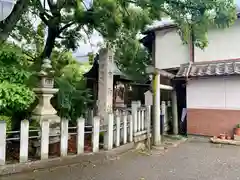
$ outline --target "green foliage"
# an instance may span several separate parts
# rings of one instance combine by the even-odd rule
[[[94,61],[94,54],[93,53],[89,53],[88,55],[88,59],[90,60],[88,60],[90,65],[93,65]]]
[[[184,41],[187,41],[191,30],[195,31],[194,43],[201,48],[207,46],[207,41],[206,34],[210,26],[227,27],[233,23],[236,18],[235,2],[232,0],[224,0],[226,1],[218,0],[201,1],[191,0],[186,1],[178,0],[173,1],[163,0],[114,0],[94,0],[91,6],[87,9],[84,1],[78,0],[70,3],[66,0],[58,0],[58,6],[50,10],[51,15],[55,16],[58,14],[59,17],[54,17],[61,21],[55,21],[55,27],[59,27],[60,31],[58,33],[61,38],[61,42],[66,48],[74,49],[78,46],[77,42],[83,38],[82,32],[91,35],[94,29],[100,32],[101,35],[106,39],[113,42],[117,37],[119,32],[125,31],[132,32],[138,32],[144,29],[147,24],[151,24],[155,20],[159,20],[164,16],[168,16],[172,18],[181,29]],[[51,16],[45,15],[45,19],[41,18],[47,26],[53,25]],[[52,14],[56,11],[71,12],[72,9],[74,13],[58,13]],[[53,3],[51,6],[54,7]]]
[[[76,64],[71,64],[62,69],[62,75],[63,76],[56,78],[56,84],[59,89],[59,91],[57,94],[56,103],[55,108],[57,109],[60,116],[68,118],[75,122],[77,118],[78,118],[85,115],[87,108],[87,107],[92,101],[92,96],[89,89],[86,89],[85,79],[84,81],[83,76],[84,71],[82,71],[81,66],[82,65]]]
[[[90,64],[80,64],[74,59],[70,53],[63,53],[61,58],[57,59],[53,59],[53,66],[57,71],[55,81],[56,86],[59,90],[56,96],[52,101],[55,108],[57,109],[59,116],[68,118],[74,122],[80,117],[85,115],[87,108],[88,104],[92,102],[92,96],[89,89],[86,89],[86,83],[83,74],[90,69]]]
[[[12,121],[11,117],[7,116],[4,116],[0,115],[0,121],[5,121],[6,122],[7,130],[7,131],[11,131],[12,129]]]
[[[27,110],[34,101],[35,100],[35,96],[33,92],[26,86],[18,84],[12,83],[10,83],[6,81],[0,83],[0,107],[1,111],[5,111],[3,110],[9,111],[9,110],[17,112],[25,110]]]
[[[114,43],[115,43],[115,59],[118,66],[121,71],[128,75],[132,80],[137,80],[135,81],[147,79],[146,78],[147,76],[145,72],[146,67],[150,64],[151,60],[151,59],[148,52],[145,47],[144,48],[136,37],[136,32],[132,32],[130,33],[125,31],[120,33],[119,34]]]
[[[77,63],[74,57],[73,57],[71,52],[67,51],[61,51],[63,52],[56,50],[55,49],[52,53],[51,59],[52,61],[52,65],[55,72],[55,76],[58,77],[62,76],[62,70],[67,66],[72,64],[76,64]]]
[[[89,90],[87,89],[83,89],[77,88],[66,79],[64,78],[57,78],[56,81],[57,87],[59,87],[59,91],[57,95],[57,104],[56,108],[58,112],[61,117],[65,117],[73,121],[77,121],[75,120],[80,117],[85,115],[88,104],[89,103],[91,102],[91,95]]]
[[[175,1],[172,1],[167,5],[164,6],[164,13],[171,17],[176,23],[180,28],[182,37],[185,43],[187,42],[192,31],[195,33],[193,39],[197,47],[203,48],[208,45],[207,33],[209,29],[213,27],[222,28],[228,27],[234,23],[237,17],[236,14],[236,5],[234,0],[228,0],[224,1],[220,0],[200,1],[192,0],[184,1],[179,0]]]
[[[130,32],[142,30],[147,24],[151,24],[155,20],[159,20],[163,17],[167,16],[171,17],[181,29],[184,41],[188,40],[189,34],[192,30],[195,32],[194,41],[197,46],[202,48],[207,45],[207,32],[209,27],[214,26],[221,28],[227,27],[235,21],[236,15],[235,0],[210,0],[206,1],[200,0],[189,0],[185,1],[181,0],[175,0],[171,1],[167,0],[94,0],[92,4],[88,5],[89,1],[81,0],[57,0],[56,4],[51,1],[46,0],[46,3],[50,3],[49,8],[46,9],[41,5],[40,0],[30,0],[30,2],[26,1],[19,1],[11,14],[11,18],[15,16],[16,21],[15,32],[10,35],[22,42],[22,36],[27,42],[27,44],[32,43],[31,41],[43,41],[42,37],[39,39],[33,25],[37,18],[41,19],[44,26],[48,27],[49,32],[53,32],[49,40],[46,44],[47,49],[53,49],[54,45],[60,47],[64,46],[68,49],[75,49],[78,45],[78,41],[84,39],[84,34],[91,35],[94,29],[98,31],[107,39],[112,40],[116,38],[116,33],[121,31],[122,27]],[[12,21],[5,21],[0,28],[12,30],[12,28],[3,28],[12,25]],[[23,6],[21,2],[25,2],[24,9],[28,8],[28,12],[20,11],[20,13],[26,12],[21,16],[18,10]],[[51,51],[48,51],[47,55],[50,56]],[[4,35],[10,33],[4,31]],[[46,50],[46,48],[42,48],[42,52]]]
[[[31,73],[26,70],[28,68],[27,63],[23,54],[19,50],[19,49],[11,45],[6,45],[1,47],[0,54],[0,110],[1,114],[6,114],[12,116],[14,112],[20,112],[28,109],[30,105],[34,102],[35,98],[33,91],[29,89],[26,85],[26,83],[31,74]]]

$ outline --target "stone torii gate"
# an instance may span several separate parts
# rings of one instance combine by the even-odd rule
[[[101,118],[101,119],[105,121],[104,123],[108,123],[107,119],[105,118],[107,113],[112,113],[112,108],[113,102],[112,104],[113,94],[113,69],[114,53],[109,49],[101,49],[99,55],[100,56],[99,63],[99,72],[98,87],[99,85],[98,92],[98,114]],[[177,98],[175,89],[171,86],[160,84],[160,75],[167,77],[171,79],[175,77],[174,75],[165,71],[156,68],[152,66],[150,66],[146,69],[147,73],[148,73],[153,75],[153,79],[152,83],[153,89],[153,144],[156,146],[161,144],[161,134],[160,111],[160,101],[161,103],[160,94],[160,89],[168,90],[172,91],[172,99],[173,119],[173,128],[174,134],[178,135],[178,123],[177,102]],[[104,139],[107,139],[107,134],[106,136]]]
[[[148,66],[146,70],[147,73],[153,75],[152,86],[153,94],[152,92],[153,108],[153,144],[156,146],[160,145],[162,141],[161,136],[161,129],[160,114],[161,116],[160,109],[161,109],[160,104],[161,100],[160,95],[161,89],[163,90],[167,90],[172,91],[171,95],[172,99],[173,122],[173,131],[174,135],[177,135],[178,133],[178,121],[177,102],[177,97],[176,90],[174,87],[167,85],[160,84],[160,75],[173,79],[175,76],[172,74],[163,70],[161,70],[153,66]]]

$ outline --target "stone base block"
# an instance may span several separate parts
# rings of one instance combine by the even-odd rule
[[[134,135],[133,140],[135,143],[143,141],[148,139],[147,134],[143,134],[141,135],[135,136]],[[152,137],[151,133],[150,135],[150,139]]]
[[[214,137],[212,138],[210,138],[210,140],[212,143],[219,144],[224,144],[235,145],[240,146],[240,141],[232,140],[221,139]]]
[[[240,141],[240,136],[238,135],[234,135],[234,140],[236,141]]]

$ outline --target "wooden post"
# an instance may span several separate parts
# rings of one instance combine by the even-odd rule
[[[67,156],[68,150],[68,120],[66,119],[62,119],[61,122],[61,139],[60,146],[61,156]]]
[[[131,106],[132,111],[131,109],[132,116],[133,126],[133,137],[134,135],[137,131],[138,116],[138,112],[137,114],[139,103],[136,101],[132,101]]]
[[[123,115],[123,144],[126,144],[127,142],[127,116],[125,112]]]
[[[138,124],[138,128],[137,129],[139,133],[141,130],[141,118],[142,120],[141,115],[141,110],[139,106],[138,109],[138,117],[137,115],[138,119],[138,123],[136,124]]]
[[[129,127],[129,142],[132,142],[133,140],[133,124],[132,115],[128,115]]]
[[[94,153],[99,151],[99,141],[100,125],[100,117],[94,117],[93,120],[93,130],[92,139],[92,143],[93,147],[92,150]]]
[[[89,111],[88,112],[88,118],[87,116],[88,119],[87,120],[90,125],[93,125],[93,121],[94,113],[92,109]]]
[[[157,146],[161,144],[161,131],[160,133],[161,128],[160,117],[160,75],[158,71],[156,71],[153,76],[153,109],[154,113],[153,120],[153,143],[156,147]]]
[[[116,147],[116,143],[117,131],[116,126],[117,126],[116,120],[117,122],[116,118],[117,116],[115,111],[114,114],[113,119],[114,117],[113,122],[113,127],[116,127],[115,128],[116,129],[113,128],[113,143]]]
[[[116,145],[115,143],[116,147],[118,147],[120,146],[120,131],[121,121],[120,116],[117,115],[116,118]]]
[[[173,90],[172,93],[172,106],[173,122],[173,134],[176,135],[179,133],[178,130],[178,117],[177,102],[177,95],[175,90]]]
[[[162,121],[163,121],[162,124],[163,128],[162,126],[163,133],[164,135],[165,131],[166,117],[166,103],[167,102],[163,101],[161,103],[161,114],[163,118]]]
[[[29,136],[29,121],[27,120],[23,120],[21,121],[20,138],[20,163],[24,163],[28,161],[28,152]]]
[[[0,121],[0,165],[5,165],[6,157],[6,122],[1,120]]]
[[[49,147],[49,121],[47,120],[43,120],[41,124],[41,160],[48,159]]]
[[[147,145],[149,151],[151,148],[151,141],[150,137],[151,129],[151,107],[149,104],[146,108],[146,121],[145,121],[147,133]]]
[[[84,145],[85,131],[84,133],[85,127],[85,119],[83,118],[79,118],[77,121],[77,154],[80,154],[84,152]]]
[[[145,120],[145,115],[144,117],[145,113],[145,110],[141,110],[141,130],[145,130],[145,122],[144,124]]]
[[[170,122],[169,118],[169,114],[168,107],[169,109],[168,102],[166,102],[165,113],[165,119],[164,117],[165,121],[165,126],[164,127],[166,131],[166,134],[169,130],[169,120]]]

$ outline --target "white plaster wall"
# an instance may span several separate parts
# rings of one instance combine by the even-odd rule
[[[196,108],[200,109],[213,108],[220,109],[225,108],[225,90],[224,79],[222,78],[209,78],[211,79],[206,79],[190,80],[187,85],[187,107],[190,108]]]
[[[189,81],[187,87],[187,108],[206,109],[240,109],[240,77],[218,77],[216,78],[201,79],[191,80]]]
[[[213,29],[209,30],[208,37],[209,44],[208,45],[204,50],[198,49],[200,48],[195,48],[195,62],[210,61],[220,60],[233,59],[240,58],[239,41],[240,43],[240,20],[238,20],[234,25],[229,28],[223,29]]]
[[[226,98],[226,105],[225,105],[227,109],[240,109],[240,77],[233,77],[229,78],[231,77],[225,79]]]
[[[182,41],[179,35],[175,29],[174,29],[169,30],[155,31],[156,36],[155,43],[155,64],[157,68],[162,69],[173,68],[180,67],[180,64],[187,63],[189,59],[189,54],[188,45],[183,45]]]
[[[211,61],[220,60],[235,59],[240,58],[239,41],[240,43],[240,20],[237,20],[234,25],[228,28],[224,29],[219,29],[215,28],[209,30],[208,35],[208,39],[209,43],[207,47],[203,50],[195,47],[194,60],[196,62]],[[174,68],[178,67],[182,64],[189,62],[189,49],[188,45],[184,45],[179,35],[175,29],[169,30],[163,30],[155,32],[156,37],[154,46],[155,50],[155,64],[157,68],[162,69]]]

